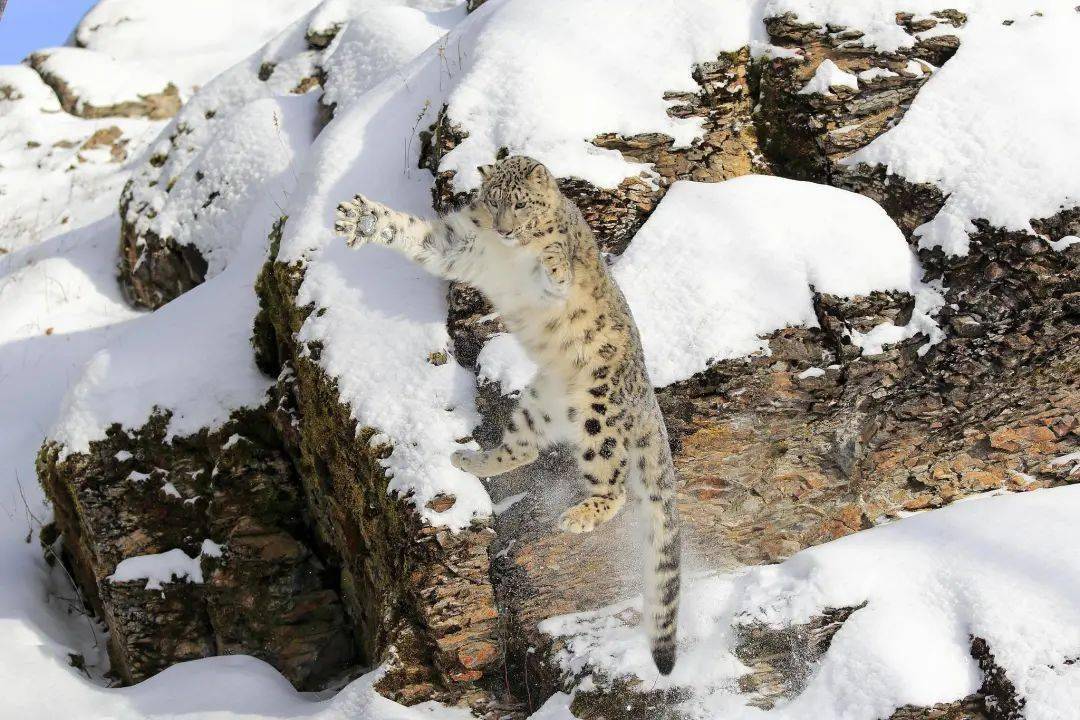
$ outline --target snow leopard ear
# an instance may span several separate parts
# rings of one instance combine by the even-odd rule
[[[551,179],[550,173],[544,165],[536,160],[526,173],[526,177],[537,182],[544,183]]]
[[[477,168],[483,180],[485,181],[489,180],[496,166],[489,164],[487,165],[478,166]]]

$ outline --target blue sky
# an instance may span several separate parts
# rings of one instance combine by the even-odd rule
[[[8,0],[6,9],[0,19],[0,64],[11,64],[19,62],[33,50],[44,47],[63,44],[85,12],[95,4],[97,0]]]

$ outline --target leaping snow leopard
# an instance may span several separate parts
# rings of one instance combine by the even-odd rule
[[[590,496],[562,513],[560,527],[570,533],[588,532],[612,518],[626,502],[626,480],[635,481],[645,511],[650,556],[646,570],[646,622],[653,658],[661,674],[673,669],[680,584],[680,539],[675,497],[675,474],[664,421],[646,369],[640,337],[625,298],[611,276],[595,238],[577,207],[562,195],[547,167],[528,157],[516,156],[479,168],[484,183],[472,203],[433,222],[410,216],[358,195],[338,206],[335,229],[352,246],[375,242],[397,250],[439,277],[471,284],[483,293],[538,366],[538,372],[504,427],[502,443],[488,451],[458,450],[451,459],[456,467],[481,477],[494,476],[535,461],[541,449],[555,442],[571,443]]]

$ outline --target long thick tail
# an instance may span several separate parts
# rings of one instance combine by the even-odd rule
[[[662,457],[666,462],[657,474],[655,483],[646,483],[646,499],[645,503],[649,554],[646,568],[644,617],[653,658],[661,675],[669,675],[675,665],[677,625],[680,591],[680,535],[678,514],[675,501],[675,473],[669,457]]]

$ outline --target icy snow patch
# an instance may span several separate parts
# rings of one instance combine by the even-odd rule
[[[114,583],[146,579],[145,589],[160,590],[163,584],[178,580],[185,580],[198,584],[203,583],[203,578],[200,560],[202,555],[192,558],[182,550],[177,548],[162,553],[131,557],[121,561],[106,579]]]
[[[1080,242],[1080,237],[1069,235],[1061,238],[1055,241],[1054,240],[1048,241],[1052,248],[1052,249],[1058,252],[1062,252],[1071,246]]]
[[[223,552],[222,546],[209,539],[204,539],[200,546],[200,553],[193,558],[178,548],[161,553],[138,556],[127,558],[118,563],[113,573],[106,578],[111,582],[123,582],[146,579],[145,590],[160,590],[164,584],[178,580],[186,580],[191,583],[200,584],[204,582],[201,566],[201,557],[220,558]],[[165,485],[172,486],[171,482]],[[175,497],[180,497],[178,492]]]
[[[859,81],[865,82],[869,83],[881,78],[898,77],[899,74],[885,68],[875,67],[859,72],[856,76]]]
[[[224,547],[210,539],[204,539],[201,545],[200,552],[202,556],[217,558],[222,557]]]

